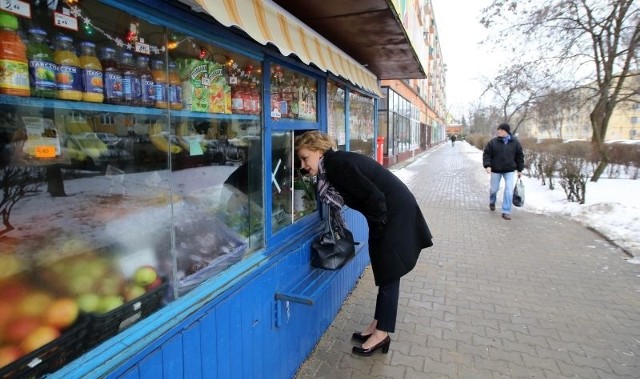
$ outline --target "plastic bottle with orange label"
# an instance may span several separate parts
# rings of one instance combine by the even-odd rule
[[[55,62],[58,66],[56,76],[57,89],[56,96],[58,99],[79,101],[82,100],[82,77],[79,58],[75,53],[73,49],[73,42],[72,38],[64,35],[59,35],[56,40],[56,48],[54,54],[54,58]]]
[[[30,96],[30,92],[28,62],[26,52],[26,46],[17,32],[19,26],[17,16],[4,12],[0,12],[0,73],[0,94],[4,94],[18,96]]]
[[[82,101],[102,103],[104,99],[104,87],[102,66],[96,55],[95,48],[95,44],[91,42],[82,42],[81,45],[80,63],[82,68],[83,90]]]

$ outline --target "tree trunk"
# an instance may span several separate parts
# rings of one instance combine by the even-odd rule
[[[607,128],[611,110],[608,107],[607,97],[599,99],[596,105],[590,115],[590,121],[591,119],[593,133],[592,137],[592,141],[594,148],[598,155],[599,161],[598,165],[591,178],[590,181],[597,182],[601,175],[605,170],[609,162],[607,147],[604,142],[606,136]]]
[[[59,165],[51,165],[46,168],[47,184],[47,191],[54,197],[62,197],[66,196],[61,168]]]

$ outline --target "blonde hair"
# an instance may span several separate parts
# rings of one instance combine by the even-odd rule
[[[336,147],[335,141],[328,135],[324,133],[320,132],[316,130],[311,130],[313,131],[308,131],[296,137],[294,143],[294,148],[296,152],[301,148],[305,148],[311,151],[319,151],[324,152],[330,149],[335,149]]]

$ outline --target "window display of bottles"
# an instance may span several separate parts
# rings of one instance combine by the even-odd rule
[[[126,44],[121,40],[108,35],[106,44],[94,42],[90,33],[71,32],[54,28],[50,25],[35,26],[34,22],[0,10],[0,68],[5,74],[0,81],[0,94],[120,105],[223,114],[233,114],[259,116],[262,109],[260,67],[251,63],[239,66],[225,54],[226,61],[215,61],[205,54],[198,54],[199,58],[194,58],[192,50],[196,45],[190,37],[183,40],[189,42],[150,51],[131,51],[133,44]],[[298,96],[289,87],[284,95],[289,101]],[[164,48],[170,51],[171,58],[167,59]],[[293,112],[298,105],[292,105]],[[292,113],[285,117],[294,117]]]
[[[270,112],[272,119],[279,119],[283,118],[296,119],[311,121],[317,121],[317,80],[311,78],[281,67],[276,65],[271,70],[271,107]]]

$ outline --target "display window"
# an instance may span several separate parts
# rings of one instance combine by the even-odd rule
[[[328,81],[327,86],[327,105],[328,134],[334,138],[337,144],[337,148],[340,150],[345,150],[346,146],[346,124],[345,101],[345,94],[346,94],[344,86],[333,81]]]
[[[157,25],[96,1],[14,1],[7,11],[0,11],[0,143],[0,216],[0,348],[11,348],[18,360],[68,333],[79,322],[86,322],[87,337],[95,344],[111,336],[264,247],[262,104],[262,62],[221,48],[204,39]],[[282,93],[291,108],[286,117],[316,120],[315,82],[298,75],[294,81],[285,73],[280,89],[296,84],[296,90]],[[44,337],[28,337],[35,327],[19,329],[24,324],[48,329]],[[10,368],[14,359],[2,363]],[[299,208],[292,204],[288,214]],[[23,335],[5,333],[20,330]]]
[[[313,213],[317,210],[317,204],[314,179],[301,169],[299,161],[294,154],[294,138],[303,131],[283,131],[272,133],[272,177],[271,181],[272,201],[272,231],[275,233],[306,215]]]
[[[273,65],[271,68],[270,83],[271,107],[270,111],[271,115],[271,119],[276,121],[282,119],[299,120],[317,122],[317,93],[318,85],[317,80],[301,73],[285,68],[279,65]]]
[[[349,91],[349,131],[350,151],[357,152],[374,158],[375,135],[374,122],[375,110],[374,99],[360,94],[354,91]]]

